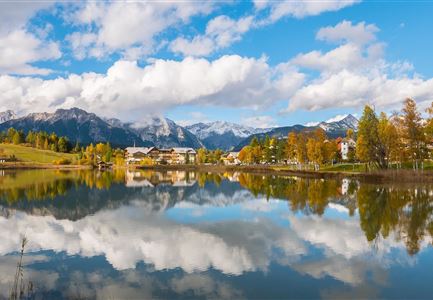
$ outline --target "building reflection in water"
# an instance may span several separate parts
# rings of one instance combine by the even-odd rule
[[[110,293],[119,297],[133,297],[139,294],[167,298],[185,297],[236,298],[243,297],[280,298],[291,291],[295,297],[332,297],[352,295],[369,298],[384,294],[386,285],[406,296],[411,296],[395,275],[410,279],[412,270],[432,274],[426,267],[430,264],[433,223],[432,183],[408,184],[372,184],[350,179],[334,180],[256,175],[241,173],[214,174],[175,171],[165,172],[115,170],[111,172],[69,172],[47,171],[6,172],[0,179],[1,228],[0,259],[1,270],[13,270],[16,262],[13,254],[19,246],[20,235],[27,234],[29,239],[28,273],[41,288],[43,297],[58,298],[75,295],[76,289],[69,284],[73,281],[87,298],[105,297]],[[0,278],[4,285],[8,282],[7,272]],[[252,286],[273,288],[253,291]],[[424,290],[433,292],[426,282]],[[259,275],[262,281],[252,280]]]
[[[195,172],[175,171],[160,172],[144,171],[135,171],[127,170],[125,173],[125,185],[128,187],[146,187],[144,186],[153,187],[162,184],[167,184],[180,187],[185,186],[193,186],[197,181]]]

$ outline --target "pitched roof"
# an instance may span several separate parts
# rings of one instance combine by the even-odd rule
[[[127,151],[127,153],[131,154],[140,153],[147,154],[155,147],[127,147],[125,150]]]
[[[183,154],[184,153],[190,153],[195,154],[196,152],[193,148],[185,147],[176,147],[172,148],[172,152],[173,150],[174,152]]]
[[[229,152],[227,155],[227,157],[232,157],[237,158],[239,156],[239,152]]]

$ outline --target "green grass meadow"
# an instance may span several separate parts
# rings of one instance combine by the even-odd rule
[[[64,153],[60,153],[47,150],[43,150],[19,145],[5,144],[0,144],[0,156],[8,156],[14,155],[21,162],[29,162],[37,164],[51,164],[55,161],[61,159],[69,159],[73,163],[75,163],[77,159],[75,154]]]

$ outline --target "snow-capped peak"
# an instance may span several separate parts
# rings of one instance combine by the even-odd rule
[[[358,119],[349,113],[348,115],[344,116],[340,116],[336,118],[331,119],[331,122],[321,122],[318,126],[325,130],[326,131],[335,131],[339,130],[340,131],[350,129],[352,129],[356,131],[358,126]]]
[[[177,125],[171,120],[167,118],[157,116],[153,116],[153,117],[146,118],[139,122],[137,122],[131,125],[131,127],[135,129],[140,130],[146,129],[149,133],[154,134],[157,136],[166,136],[171,135],[172,131],[176,131]]]
[[[8,111],[0,112],[0,124],[17,118],[16,114],[11,110],[6,110]]]
[[[247,137],[253,134],[261,132],[266,131],[266,129],[258,129],[251,127],[245,126],[238,124],[222,121],[214,121],[216,122],[204,123],[199,123],[185,127],[190,131],[198,137],[198,138],[203,139],[213,135],[222,135],[231,132],[234,136],[241,137]]]

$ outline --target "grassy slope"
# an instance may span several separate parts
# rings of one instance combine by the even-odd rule
[[[59,153],[51,151],[46,150],[42,150],[18,145],[4,144],[0,144],[0,155],[4,155],[8,156],[12,154],[16,156],[19,161],[35,163],[40,164],[51,164],[54,160],[58,160],[64,158],[71,160],[73,164],[76,159],[76,155],[72,154],[64,153]]]

